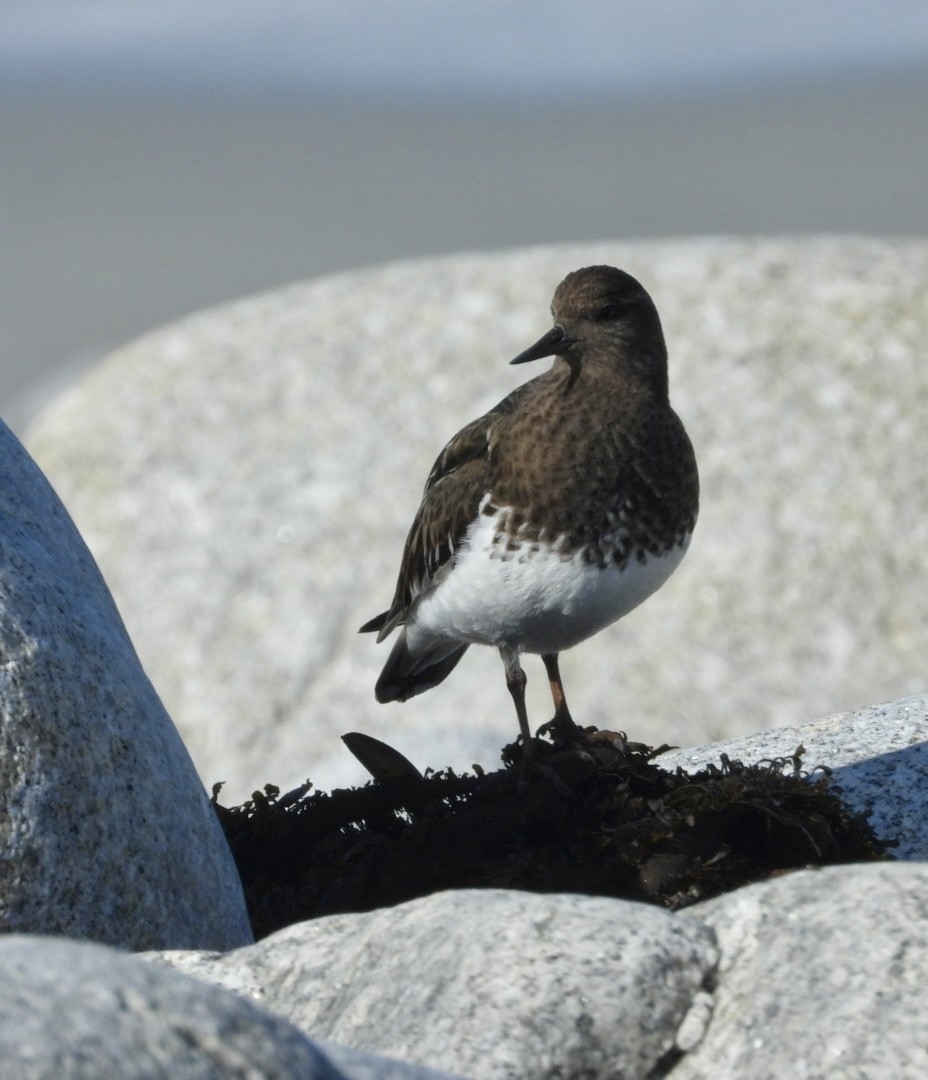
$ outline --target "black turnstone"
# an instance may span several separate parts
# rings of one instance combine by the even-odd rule
[[[526,681],[519,659],[522,652],[541,654],[551,686],[557,727],[573,728],[558,669],[558,655],[621,618],[661,586],[681,561],[692,535],[698,512],[698,473],[692,445],[668,398],[667,352],[657,310],[647,291],[630,275],[613,267],[593,266],[570,273],[556,289],[551,308],[555,324],[537,343],[511,361],[515,365],[554,355],[551,369],[523,385],[452,438],[433,466],[405,546],[396,590],[390,609],[364,625],[361,632],[378,631],[378,643],[399,627],[400,632],[374,690],[378,701],[404,701],[437,685],[449,675],[470,644],[496,645],[504,662],[507,685],[515,704],[526,754],[533,748],[523,695]]]

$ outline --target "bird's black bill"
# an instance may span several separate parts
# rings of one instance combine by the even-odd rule
[[[569,338],[561,326],[556,325],[543,336],[540,340],[509,362],[514,365],[528,362],[563,353],[574,344],[573,339]]]

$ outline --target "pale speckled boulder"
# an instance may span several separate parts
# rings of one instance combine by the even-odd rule
[[[420,766],[494,764],[499,746],[518,730],[495,651],[474,649],[443,686],[404,705],[377,706],[371,689],[387,652],[355,629],[389,603],[405,534],[433,459],[451,433],[532,373],[509,368],[506,361],[546,330],[552,290],[567,270],[599,261],[623,266],[647,284],[662,315],[670,352],[671,396],[695,443],[702,477],[702,511],[691,550],[667,587],[620,623],[563,656],[562,669],[573,714],[582,722],[627,729],[634,738],[687,746],[924,690],[928,631],[922,588],[928,548],[928,457],[920,448],[928,406],[928,242],[809,238],[582,245],[452,257],[319,279],[192,316],[116,353],[45,412],[31,432],[29,445],[62,492],[110,580],[142,656],[207,781],[230,780],[226,801],[238,801],[266,780],[288,786],[308,776],[325,788],[363,775],[337,741],[342,732],[360,729],[394,744]],[[551,708],[542,666],[529,659],[529,711],[535,724],[547,719]]]
[[[18,1080],[97,1080],[116,1076],[124,1080],[362,1080],[443,1080],[433,1071],[316,1045],[290,1024],[234,994],[102,946],[47,938],[12,935],[0,938],[0,1074]]]
[[[229,948],[252,941],[237,871],[203,787],[174,726],[145,675],[99,571],[55,493],[11,432],[0,422],[0,931],[55,933],[133,948]]]
[[[712,933],[695,920],[642,905],[594,897],[466,890],[446,892],[367,914],[333,916],[289,927],[254,945],[223,956],[185,953],[150,956],[254,1000],[314,1036],[364,1050],[438,1067],[479,1080],[599,1080],[656,1075],[658,1063],[676,1054],[679,1031],[688,1039],[704,1010],[704,985],[712,983],[718,958]]]
[[[674,1080],[886,1080],[920,1080],[928,1074],[928,1016],[924,996],[928,975],[928,864],[908,863],[839,867],[795,873],[736,891],[687,910],[715,932],[721,956],[704,1035],[667,1075]]]

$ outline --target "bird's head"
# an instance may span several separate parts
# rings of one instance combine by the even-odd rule
[[[667,355],[659,317],[651,297],[637,280],[623,271],[609,266],[594,266],[580,269],[567,275],[557,288],[551,306],[555,324],[539,341],[512,360],[512,365],[556,355],[568,364],[571,373],[567,386],[568,391],[577,380],[585,363],[592,362],[612,365],[631,377],[645,381],[658,395],[667,396]]]

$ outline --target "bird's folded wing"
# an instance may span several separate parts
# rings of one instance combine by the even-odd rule
[[[398,625],[404,622],[409,608],[416,598],[435,583],[442,573],[449,570],[471,522],[476,518],[481,500],[491,486],[490,450],[495,422],[511,412],[531,384],[520,387],[487,413],[467,425],[450,440],[439,455],[429,474],[422,500],[406,541],[395,595],[389,610],[364,626],[362,630],[378,630],[378,640],[382,640]]]

